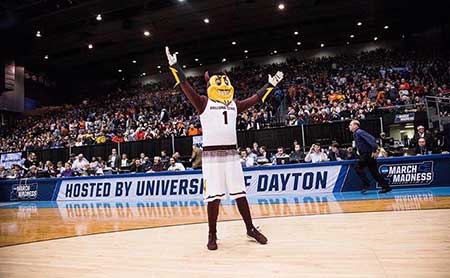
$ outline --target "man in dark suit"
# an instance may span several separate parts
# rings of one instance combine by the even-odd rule
[[[372,135],[365,131],[360,128],[360,123],[356,120],[351,120],[349,127],[350,131],[353,132],[353,136],[355,141],[357,150],[359,153],[359,157],[358,162],[356,167],[356,171],[359,176],[363,182],[362,193],[364,193],[368,190],[369,186],[369,181],[364,171],[365,166],[366,168],[367,166],[372,176],[378,183],[383,189],[378,193],[386,193],[391,191],[392,189],[379,173],[377,169],[377,165],[376,161],[378,145],[376,143],[376,139]]]
[[[109,154],[108,161],[108,166],[112,168],[114,170],[119,170],[120,166],[121,160],[120,156],[117,154],[117,150],[116,149],[112,149],[112,152],[110,156]]]
[[[417,131],[414,135],[411,142],[413,147],[417,147],[418,146],[418,142],[420,138],[424,138],[426,140],[427,144],[430,142],[430,134],[426,131],[425,130],[424,126],[421,125],[417,127]]]
[[[427,143],[425,137],[424,139],[423,137],[418,139],[418,143],[415,149],[416,156],[417,155],[426,155],[432,153],[432,149],[428,147],[427,148]]]

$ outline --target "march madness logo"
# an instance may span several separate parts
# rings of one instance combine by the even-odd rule
[[[391,164],[384,164],[379,167],[380,172],[390,185],[395,186],[408,185],[420,185],[429,184],[433,181],[434,177],[433,166],[433,161],[425,161],[420,163],[413,163]]]
[[[33,200],[37,198],[38,188],[38,184],[35,180],[30,183],[29,184],[27,179],[23,179],[18,181],[20,183],[16,184],[13,184],[11,192],[10,200],[12,201],[21,200]]]

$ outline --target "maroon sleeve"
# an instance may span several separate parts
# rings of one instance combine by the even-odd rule
[[[241,101],[236,101],[236,105],[237,107],[238,113],[244,112],[245,111],[256,104],[256,103],[260,101],[260,97],[259,94],[254,94],[254,95],[248,98]]]
[[[200,114],[202,114],[206,107],[208,98],[206,96],[202,96],[197,93],[192,87],[187,80],[179,84],[182,90],[191,103],[198,112]]]

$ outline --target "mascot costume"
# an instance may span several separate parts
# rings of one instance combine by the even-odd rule
[[[238,114],[246,110],[260,101],[264,102],[283,77],[283,72],[277,72],[274,76],[268,75],[268,83],[259,90],[252,96],[242,101],[234,100],[234,89],[229,78],[224,74],[209,76],[208,72],[204,73],[207,86],[207,96],[197,94],[190,84],[177,61],[176,54],[172,55],[166,46],[166,53],[169,64],[169,68],[179,86],[199,114],[203,132],[203,152],[202,157],[203,187],[203,193],[207,206],[209,233],[207,246],[208,250],[217,250],[217,244],[216,227],[219,210],[220,200],[226,198],[226,193],[235,200],[239,211],[245,223],[247,231],[247,236],[261,244],[266,244],[268,240],[253,224],[249,206],[246,196],[244,177],[239,155],[237,151],[236,118]]]

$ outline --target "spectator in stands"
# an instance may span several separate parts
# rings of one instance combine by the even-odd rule
[[[201,134],[200,130],[197,127],[196,128],[194,124],[190,124],[189,126],[188,133],[187,131],[188,136],[196,136]]]
[[[130,170],[130,172],[135,173],[140,173],[145,172],[144,166],[141,164],[141,160],[140,159],[136,159],[136,161],[135,159],[131,165]]]
[[[111,155],[109,155],[108,160],[108,166],[115,170],[120,168],[120,165],[121,161],[120,157],[117,153],[117,150],[114,148],[113,147]]]
[[[261,146],[259,149],[260,155],[257,157],[256,162],[261,165],[270,163],[271,159],[270,154],[267,150],[266,146]]]
[[[140,155],[139,159],[142,165],[143,164],[145,163],[145,154],[144,153],[140,153]]]
[[[260,156],[261,156],[260,149],[259,151],[258,143],[256,142],[254,142],[252,146],[251,152],[255,154],[257,157]]]
[[[316,143],[317,144],[313,144],[305,158],[305,162],[310,162],[314,163],[323,162],[328,160],[327,156],[321,149],[320,144]]]
[[[25,178],[37,178],[38,176],[38,170],[37,166],[33,165],[31,165],[28,172],[25,174]]]
[[[62,161],[58,161],[56,167],[56,172],[57,176],[61,174],[65,169],[63,165],[63,162]]]
[[[330,148],[330,150],[328,156],[330,161],[337,161],[344,160],[346,156],[346,154],[344,150],[340,149],[340,147],[338,143],[333,143]]]
[[[354,147],[348,147],[346,150],[345,158],[343,159],[348,160],[353,160],[358,158],[358,156],[353,148]]]
[[[26,157],[28,158],[24,161],[23,166],[26,171],[28,171],[30,167],[34,165],[34,166],[38,166],[38,163],[36,154],[33,152],[32,152]]]
[[[89,175],[95,175],[97,171],[99,166],[99,162],[97,158],[94,156],[93,156],[90,163],[89,162],[89,167],[87,171]]]
[[[171,157],[167,156],[167,152],[164,150],[161,151],[161,157],[160,155],[162,166],[163,164],[163,169],[166,170],[169,166],[169,162],[170,158]]]
[[[149,171],[150,172],[159,172],[164,170],[161,160],[161,157],[157,156],[155,156],[154,159],[153,164]]]
[[[106,164],[105,160],[99,159],[101,161],[99,161],[97,169],[95,173],[96,176],[104,175],[106,170],[108,170]]]
[[[127,154],[123,153],[120,161],[120,171],[127,171],[129,170],[131,165],[131,161],[128,159]]]
[[[242,149],[240,152],[240,161],[242,166],[245,167],[249,167],[254,166],[255,161],[253,156],[249,156],[247,150]]]
[[[288,155],[284,152],[284,148],[280,146],[277,148],[277,152],[274,156],[273,163],[277,165],[286,164],[289,160],[289,155]]]
[[[193,149],[190,161],[192,164],[192,168],[195,169],[201,169],[202,167],[202,151],[197,145],[193,145]]]
[[[173,157],[171,157],[169,161],[170,165],[168,168],[168,171],[185,171],[185,168],[182,163],[177,162],[175,158]]]
[[[24,171],[20,165],[18,164],[14,164],[11,169],[8,176],[6,177],[9,179],[18,179],[23,177],[24,175]],[[34,166],[36,165],[31,165]]]
[[[85,158],[84,158],[83,154],[78,154],[77,158],[74,161],[72,165],[72,170],[73,170],[79,174],[85,174],[89,167],[89,161]]]
[[[149,157],[147,156],[144,157],[144,162],[142,164],[143,168],[145,172],[151,169],[152,165],[152,163]]]
[[[176,153],[173,153],[172,157],[178,162],[181,161],[181,156],[179,152],[174,152]]]
[[[425,139],[428,144],[430,137],[430,136],[428,132],[426,132],[424,126],[421,125],[417,127],[417,131],[414,135],[412,141],[412,146],[415,147],[418,145],[418,140],[421,138],[425,138]]]
[[[290,153],[289,158],[290,156],[290,163],[300,163],[304,162],[305,158],[305,154],[304,153],[301,149],[300,145],[299,144],[295,144],[294,146],[294,150]]]
[[[8,174],[8,173],[4,166],[2,165],[0,165],[0,179],[6,179],[6,178]]]
[[[427,143],[425,138],[423,137],[422,137],[418,139],[418,143],[415,149],[415,154],[418,155],[427,155],[432,153],[432,151],[431,149],[427,147]]]
[[[44,176],[49,177],[57,177],[58,173],[59,173],[58,171],[52,162],[48,161],[46,164],[46,168],[45,171]]]
[[[65,163],[64,170],[63,172],[62,170],[61,177],[68,177],[75,176],[75,172],[73,171],[71,166],[70,163]]]

